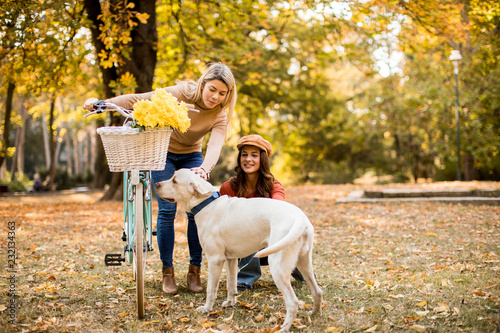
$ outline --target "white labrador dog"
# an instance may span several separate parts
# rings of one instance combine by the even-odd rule
[[[195,216],[200,242],[208,260],[208,275],[206,303],[196,310],[206,313],[213,310],[224,262],[226,262],[227,285],[228,295],[223,307],[234,306],[236,302],[237,284],[238,258],[242,258],[257,252],[256,257],[268,256],[269,268],[276,285],[283,294],[286,308],[286,317],[279,331],[284,332],[289,330],[296,316],[299,301],[291,286],[290,277],[295,267],[299,269],[312,293],[314,303],[312,314],[319,313],[322,300],[322,292],[317,283],[313,271],[312,259],[314,231],[313,225],[302,211],[294,205],[283,201],[264,198],[242,198],[223,196],[219,197],[216,188],[189,169],[182,169],[175,172],[171,179],[156,184],[157,194],[164,200],[181,203],[186,210],[192,212]]]

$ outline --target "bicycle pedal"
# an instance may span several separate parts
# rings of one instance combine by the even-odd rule
[[[153,236],[157,236],[157,230],[153,230],[152,233]]]
[[[104,259],[106,267],[107,266],[121,266],[121,262],[125,262],[125,258],[120,255],[122,254],[106,254]]]

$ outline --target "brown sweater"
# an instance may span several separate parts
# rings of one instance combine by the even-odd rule
[[[207,133],[211,132],[203,164],[200,166],[209,173],[218,161],[220,153],[226,134],[227,115],[220,105],[212,109],[207,109],[202,100],[196,101],[188,100],[181,92],[178,86],[162,88],[170,93],[179,100],[187,103],[194,104],[196,109],[201,112],[188,111],[188,115],[191,121],[191,125],[187,131],[183,133],[176,129],[172,132],[168,151],[177,154],[185,154],[195,152],[201,152],[203,139]],[[148,99],[154,94],[154,91],[145,93],[121,95],[107,100],[107,101],[131,110],[137,100]]]

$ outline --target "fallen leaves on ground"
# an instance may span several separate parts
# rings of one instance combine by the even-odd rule
[[[495,206],[466,205],[423,202],[418,203],[336,204],[335,199],[360,187],[352,185],[287,187],[287,200],[302,208],[316,228],[314,256],[315,274],[324,293],[321,316],[309,316],[313,301],[305,283],[292,282],[300,302],[298,314],[291,330],[299,332],[349,332],[407,331],[424,332],[431,330],[446,331],[453,326],[463,330],[494,331],[500,319],[500,291],[498,279],[500,272],[500,208]],[[25,201],[19,203],[0,199],[0,220],[4,226],[11,220],[16,224],[17,277],[16,288],[18,303],[15,328],[8,325],[6,316],[10,300],[4,292],[0,299],[0,326],[13,330],[58,332],[69,331],[213,332],[275,332],[284,321],[285,309],[281,294],[274,284],[267,266],[262,267],[262,276],[256,283],[253,290],[238,294],[236,307],[222,309],[221,304],[226,296],[225,275],[220,283],[217,300],[210,315],[198,313],[195,309],[204,303],[205,293],[193,294],[186,291],[185,281],[189,260],[186,232],[187,222],[181,206],[175,223],[176,239],[174,263],[180,293],[176,297],[161,293],[161,267],[155,238],[146,271],[146,319],[137,320],[135,304],[135,283],[130,265],[104,267],[103,262],[104,253],[122,253],[124,243],[120,240],[122,224],[122,202],[99,202],[82,196],[58,198],[48,197],[42,201]],[[202,270],[202,282],[206,285],[207,271],[205,261]],[[7,279],[9,273],[4,271],[0,276]]]

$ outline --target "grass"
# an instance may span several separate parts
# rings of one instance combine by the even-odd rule
[[[316,277],[324,293],[322,315],[311,318],[307,312],[313,303],[307,286],[293,281],[295,290],[302,303],[292,332],[500,332],[500,207],[429,202],[399,202],[368,204],[336,204],[335,199],[360,186],[324,186],[294,187],[287,190],[287,200],[302,208],[315,226],[316,234],[314,257]],[[175,270],[180,292],[175,296],[163,295],[160,284],[161,270],[157,248],[149,258],[146,274],[146,319],[138,320],[135,313],[135,290],[131,266],[105,267],[102,260],[105,253],[121,251],[121,202],[94,203],[99,193],[87,196],[73,196],[23,197],[20,204],[8,198],[0,199],[0,220],[2,224],[0,265],[7,267],[8,221],[15,222],[15,248],[17,259],[15,278],[16,302],[15,325],[9,325],[9,270],[1,270],[0,331],[25,332],[39,331],[54,332],[268,332],[283,320],[285,312],[281,294],[274,284],[267,267],[263,267],[263,275],[252,290],[238,296],[238,306],[222,309],[221,304],[225,296],[225,279],[221,281],[218,297],[213,313],[206,315],[197,313],[194,308],[203,304],[205,294],[193,294],[186,291],[185,278],[189,261],[184,214],[180,214],[176,224]],[[202,282],[206,284],[207,268],[205,262],[202,268]]]

